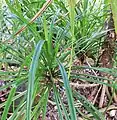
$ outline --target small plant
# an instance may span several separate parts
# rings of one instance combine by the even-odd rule
[[[88,119],[105,120],[104,112],[100,112],[97,107],[97,106],[90,102],[86,97],[82,95],[78,89],[71,87],[71,83],[74,81],[93,84],[94,83],[101,85],[105,85],[115,90],[116,88],[116,83],[114,80],[111,85],[110,83],[105,81],[109,81],[112,79],[97,75],[103,72],[109,74],[115,78],[117,77],[115,69],[103,68],[96,66],[99,58],[99,53],[104,41],[106,35],[109,30],[104,30],[104,19],[108,17],[108,14],[106,10],[108,4],[100,3],[96,0],[92,1],[84,0],[80,1],[72,0],[65,1],[59,0],[42,0],[34,1],[28,0],[19,1],[17,0],[13,1],[5,0],[6,4],[4,4],[5,11],[1,5],[1,14],[2,18],[1,22],[5,24],[4,25],[1,30],[0,51],[0,69],[0,82],[2,83],[0,89],[0,95],[5,91],[5,95],[3,95],[4,100],[2,101],[0,96],[0,101],[1,119],[4,120],[20,120],[18,119],[25,120],[36,120],[40,119],[45,120],[48,112],[49,104],[52,103],[57,106],[56,111],[56,119],[64,120],[75,120],[80,119],[80,115],[83,118]],[[84,64],[85,58],[90,58],[94,59],[94,65],[90,67],[90,64]],[[82,107],[84,107],[88,114],[83,113],[81,108],[76,105],[80,103]],[[85,72],[88,68],[94,74],[88,74]],[[75,65],[75,60],[79,61],[82,64]],[[79,58],[84,57],[83,60]],[[91,116],[88,116],[90,112]],[[109,100],[112,102],[112,99]]]

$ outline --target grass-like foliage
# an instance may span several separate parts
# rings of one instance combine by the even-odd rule
[[[5,97],[5,101],[0,102],[1,120],[38,120],[40,116],[42,120],[46,120],[46,115],[48,111],[48,107],[50,99],[57,106],[57,110],[58,118],[55,119],[64,120],[78,120],[80,115],[83,118],[90,119],[90,117],[83,114],[78,106],[75,105],[80,102],[84,108],[88,111],[88,114],[91,114],[92,119],[101,120],[105,120],[104,115],[90,102],[82,95],[78,91],[73,89],[70,85],[70,83],[73,79],[87,82],[91,83],[95,83],[108,86],[116,89],[115,81],[110,84],[104,81],[106,80],[108,81],[111,79],[102,76],[98,76],[86,74],[82,74],[73,71],[79,71],[89,69],[93,71],[97,71],[104,72],[117,77],[115,69],[101,68],[96,67],[96,62],[98,61],[100,49],[104,40],[104,37],[107,32],[104,28],[105,21],[109,14],[108,9],[109,9],[108,4],[102,1],[96,0],[46,0],[11,0],[5,0],[2,5],[0,1],[0,28],[1,26],[0,35],[0,83],[4,82],[4,85],[0,85],[0,95],[4,91],[8,91]],[[94,66],[74,66],[74,60],[80,58],[81,53],[86,55],[92,58],[95,62]],[[61,96],[60,87],[65,92],[65,95],[67,102],[65,103]]]

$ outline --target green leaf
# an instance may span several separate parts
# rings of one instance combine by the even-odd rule
[[[111,7],[114,21],[115,29],[116,35],[117,33],[117,0],[111,0]]]
[[[29,24],[29,21],[23,17],[25,16],[21,15],[23,14],[18,11],[16,10],[18,9],[14,9],[9,1],[10,0],[5,0],[5,1],[12,13],[13,13],[18,16],[21,21],[26,24],[31,31],[35,37],[36,38],[40,38],[39,34],[37,32],[33,26]]]
[[[104,116],[90,103],[87,99],[78,92],[74,91],[74,96],[76,96],[76,97],[83,105],[91,114],[92,112],[92,114],[96,120],[105,120]]]
[[[76,110],[75,110],[73,98],[71,89],[69,83],[68,77],[66,72],[63,66],[60,62],[59,60],[58,62],[59,66],[62,76],[64,84],[64,86],[65,88],[68,101],[70,114],[71,116],[71,120],[77,120],[76,115]]]
[[[35,79],[36,69],[38,65],[38,60],[40,56],[42,47],[44,43],[44,40],[40,40],[37,45],[33,56],[32,63],[31,64],[29,73],[28,86],[27,101],[27,105],[26,114],[27,118],[25,119],[30,120],[31,120],[31,111],[32,101],[33,103],[32,97],[34,89],[34,83]]]
[[[34,116],[38,113],[39,115],[40,113],[41,112],[44,105],[45,99],[48,93],[48,88],[47,88],[42,92],[41,99],[40,97],[39,101],[36,106],[35,106],[33,111],[32,112],[32,116],[30,117],[36,117]]]
[[[63,120],[62,109],[61,111],[60,103],[58,95],[57,90],[55,86],[56,85],[53,85],[54,93],[56,104],[58,109],[59,115],[60,120]]]
[[[63,112],[65,117],[66,120],[70,120],[69,116],[65,107],[62,101],[59,93],[56,87],[54,86],[56,85],[53,85],[54,91],[55,100],[58,108],[59,114],[60,119],[63,120]],[[62,109],[61,110],[61,108],[62,108]]]
[[[11,90],[6,103],[5,106],[2,116],[1,120],[7,120],[7,116],[10,106],[12,102],[12,99],[15,93],[16,89],[16,87],[13,87]]]
[[[43,113],[42,120],[45,120],[47,108],[48,97],[49,95],[49,90],[48,90],[45,96],[45,99],[43,104],[44,108],[43,109]]]
[[[16,118],[18,111],[20,111],[22,107],[27,103],[23,101],[25,100],[23,98],[20,103],[17,107],[16,109],[10,117],[9,120],[14,120]]]

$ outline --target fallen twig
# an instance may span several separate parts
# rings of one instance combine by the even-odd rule
[[[82,84],[74,83],[70,83],[71,86],[76,88],[80,88],[93,87],[100,85],[98,84]]]

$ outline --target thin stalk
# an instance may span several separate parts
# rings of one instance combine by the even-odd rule
[[[104,112],[104,114],[105,114],[112,102],[114,95],[115,91],[114,87],[113,89],[112,96],[111,96],[108,104]]]
[[[47,0],[43,6],[35,15],[29,22],[26,26],[24,26],[17,32],[16,32],[14,36],[16,36],[26,29],[28,25],[33,23],[36,19],[42,15],[42,14],[48,7],[52,2],[52,0]],[[9,0],[5,0],[7,1],[8,1]],[[7,3],[8,3],[9,2],[7,2]]]
[[[72,41],[72,45],[70,57],[69,69],[68,74],[68,79],[70,76],[71,70],[73,58],[74,47],[73,47],[75,39],[74,31],[75,21],[75,0],[69,0],[68,4],[69,2],[70,14],[69,12],[70,18],[71,29],[71,33],[72,39],[71,37]]]

